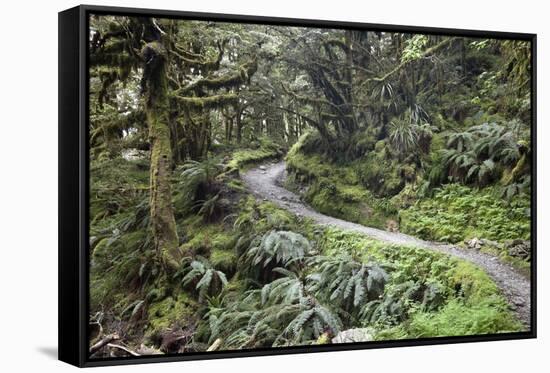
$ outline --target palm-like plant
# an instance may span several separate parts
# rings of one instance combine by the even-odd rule
[[[241,349],[244,348],[270,345],[280,332],[271,327],[261,316],[262,312],[260,302],[260,292],[257,290],[252,290],[245,293],[242,299],[236,302],[231,302],[226,305],[224,300],[221,304],[214,304],[205,315],[204,318],[208,320],[210,332],[209,344],[218,338],[222,338],[224,347]]]
[[[260,290],[253,290],[248,292],[244,299],[230,304],[229,308],[222,312],[217,309],[209,313],[210,327],[212,331],[211,340],[221,337],[224,339],[224,346],[230,348],[249,348],[261,346],[270,346],[293,345],[310,343],[326,332],[337,334],[342,328],[342,323],[337,314],[318,300],[312,292],[311,281],[303,272],[295,272],[282,268],[275,268],[274,272],[278,273],[281,277],[267,284]]]
[[[403,154],[417,147],[418,145],[418,134],[416,130],[416,125],[409,120],[403,119],[395,119],[390,123],[390,127],[389,138],[391,143],[397,151],[401,154]]]
[[[199,215],[203,217],[204,221],[209,222],[215,219],[220,213],[219,198],[220,200],[220,193],[217,194],[204,200],[197,201],[197,203],[200,207],[198,212],[198,216]]]
[[[486,123],[481,125],[473,127],[469,130],[476,136],[476,144],[474,150],[477,156],[482,159],[491,157],[501,162],[506,165],[513,165],[520,157],[515,131],[504,126],[493,123]]]
[[[174,276],[179,277],[183,276],[181,282],[184,287],[194,284],[194,288],[198,293],[200,301],[204,300],[207,295],[216,294],[220,292],[227,284],[227,279],[225,274],[221,271],[214,269],[209,262],[209,261],[202,257],[195,258],[197,259],[185,261],[181,268]]]
[[[290,304],[299,302],[303,298],[307,290],[306,287],[306,279],[302,278],[296,273],[283,268],[276,268],[272,270],[284,276],[275,280],[268,284],[264,285],[261,291],[261,304],[272,304],[283,303]]]
[[[463,132],[456,132],[448,135],[447,149],[442,150],[442,159],[447,168],[452,179],[465,182],[471,182],[481,186],[485,185],[492,178],[497,177],[504,167],[510,167],[517,163],[520,158],[520,146],[517,140],[517,130],[511,129],[506,126],[493,123],[485,123],[473,127]]]

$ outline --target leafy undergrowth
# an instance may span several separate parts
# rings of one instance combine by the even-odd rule
[[[400,211],[401,228],[405,232],[413,234],[425,239],[450,242],[455,243],[476,237],[497,241],[520,239],[528,240],[530,236],[530,203],[527,197],[518,198],[508,201],[498,196],[492,188],[486,188],[478,190],[457,184],[449,184],[437,190],[432,198],[427,198],[419,201],[408,209]]]
[[[472,264],[438,253],[411,247],[389,246],[358,234],[328,229],[323,239],[326,255],[332,255],[337,252],[348,251],[362,256],[364,260],[374,259],[382,263],[387,263],[391,279],[386,288],[386,299],[390,300],[379,313],[386,315],[371,323],[367,320],[362,320],[365,324],[376,328],[376,340],[385,340],[428,337],[488,334],[523,330],[521,324],[516,320],[497,287],[487,274]],[[417,290],[425,288],[423,293]]]
[[[300,141],[292,147],[285,158],[289,175],[286,186],[302,194],[306,202],[318,211],[328,215],[354,222],[383,229],[387,227],[389,221],[395,221],[396,212],[387,199],[377,197],[361,184],[359,169],[362,165],[360,161],[337,164],[319,154],[305,154],[302,150],[302,144]]]

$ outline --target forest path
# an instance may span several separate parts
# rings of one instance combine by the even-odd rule
[[[322,214],[316,211],[302,201],[299,196],[283,187],[283,182],[286,177],[286,170],[284,161],[276,163],[271,163],[251,169],[243,174],[242,178],[249,188],[257,197],[268,200],[285,209],[297,215],[310,218],[320,225],[331,226],[346,230],[358,232],[368,236],[391,244],[415,246],[450,255],[471,262],[480,267],[495,281],[508,301],[511,309],[516,313],[518,319],[528,328],[530,327],[531,311],[531,294],[530,280],[516,271],[513,267],[500,261],[497,257],[473,250],[465,250],[452,245],[426,241],[417,238],[406,234],[386,231],[350,222]]]

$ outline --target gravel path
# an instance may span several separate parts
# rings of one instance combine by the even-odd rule
[[[406,234],[390,232],[346,221],[319,213],[301,201],[298,195],[282,187],[286,173],[284,161],[274,164],[267,164],[250,170],[241,175],[247,186],[257,197],[271,201],[283,208],[297,215],[310,218],[321,225],[332,226],[351,231],[362,233],[370,237],[393,244],[404,245],[411,245],[447,254],[473,263],[485,270],[499,287],[520,321],[529,329],[531,313],[530,281],[509,265],[502,262],[496,257],[473,250],[461,249],[451,245],[425,241]]]

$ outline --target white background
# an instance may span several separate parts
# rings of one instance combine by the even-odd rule
[[[67,371],[76,369],[56,360],[57,342],[57,12],[78,4],[74,1],[38,2],[8,0],[2,3],[0,43],[0,265],[0,372],[31,371]],[[478,1],[463,0],[445,1],[397,0],[376,1],[360,0],[302,1],[294,0],[248,1],[242,0],[158,1],[90,1],[98,5],[113,5],[182,10],[395,24],[538,33],[538,212],[539,289],[538,294],[539,336],[537,340],[513,341],[310,354],[148,365],[106,368],[110,371],[141,372],[153,369],[157,371],[216,372],[284,372],[297,371],[334,372],[352,371],[463,372],[493,371],[502,372],[527,372],[544,371],[550,368],[547,294],[550,270],[547,266],[549,235],[548,192],[549,184],[547,168],[550,161],[548,113],[544,105],[550,86],[547,70],[550,47],[550,13],[544,6],[545,1]]]

